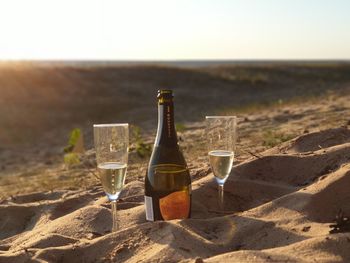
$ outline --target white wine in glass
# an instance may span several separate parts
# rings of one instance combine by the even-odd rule
[[[213,172],[218,183],[219,184],[224,184],[229,175],[230,174],[234,158],[234,152],[232,151],[214,150],[209,152],[209,159],[211,166]]]
[[[99,178],[105,192],[112,206],[112,232],[118,231],[117,212],[117,201],[124,185],[127,167],[128,157],[128,147],[129,139],[128,124],[94,124],[94,139],[96,154],[97,166]]]
[[[105,162],[107,163],[102,163],[97,166],[98,168],[98,172],[100,179],[103,188],[110,200],[117,200],[118,198],[117,194],[118,195],[121,191],[123,187],[125,181],[125,177],[127,168],[127,166],[128,165],[115,162]]]
[[[207,139],[209,160],[211,168],[219,187],[218,191],[219,195],[219,205],[220,209],[224,209],[224,185],[227,179],[230,174],[232,168],[234,157],[236,138],[236,116],[206,116],[206,133]]]

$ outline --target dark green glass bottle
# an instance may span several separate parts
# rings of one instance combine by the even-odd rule
[[[190,217],[191,211],[191,179],[187,165],[182,153],[179,148],[174,122],[174,110],[173,95],[171,90],[159,90],[157,98],[158,100],[158,126],[156,139],[145,179],[145,197],[146,219],[150,221],[161,220],[182,219]]]

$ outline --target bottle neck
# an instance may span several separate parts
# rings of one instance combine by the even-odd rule
[[[160,145],[165,146],[172,146],[177,145],[178,142],[174,123],[174,105],[172,101],[171,101],[160,104],[158,104],[158,122],[157,135],[155,145],[156,146]]]

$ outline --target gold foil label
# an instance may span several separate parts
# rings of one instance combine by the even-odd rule
[[[161,214],[164,220],[180,219],[184,219],[189,217],[190,209],[190,196],[188,192],[186,191],[178,191],[170,194],[164,197],[159,199],[159,205]]]

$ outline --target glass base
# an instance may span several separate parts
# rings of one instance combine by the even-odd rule
[[[115,194],[110,194],[106,193],[109,200],[110,201],[114,201],[118,200],[119,196],[121,192],[119,192]]]
[[[224,179],[221,179],[217,177],[215,177],[215,179],[219,186],[220,184],[220,186],[224,185],[224,184],[226,181],[228,177],[229,176],[225,177]]]

